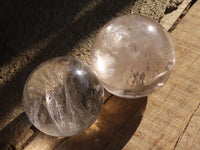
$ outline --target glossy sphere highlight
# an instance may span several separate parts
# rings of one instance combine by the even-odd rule
[[[104,93],[103,88],[96,76],[87,65],[74,58],[62,57],[58,57],[50,60],[38,66],[31,74],[27,80],[24,88],[23,99],[24,107],[25,111],[33,125],[43,132],[49,135],[56,136],[70,136],[78,133],[83,131],[89,127],[97,118],[101,108],[103,104],[103,99]]]
[[[119,17],[109,22],[101,29],[96,38],[93,47],[91,58],[91,64],[101,82],[102,82],[105,88],[113,94],[122,97],[129,98],[133,98],[145,96],[160,88],[168,79],[174,66],[175,62],[175,53],[174,49],[173,44],[169,35],[162,26],[155,21],[147,17],[139,15],[129,15],[125,16]]]

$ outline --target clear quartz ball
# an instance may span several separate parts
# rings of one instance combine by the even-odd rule
[[[23,102],[25,111],[29,119],[33,124],[37,128],[41,131],[49,135],[54,136],[70,136],[81,132],[88,128],[97,118],[103,103],[104,90],[103,87],[91,69],[85,64],[78,60],[74,58],[66,57],[58,57],[45,62],[38,66],[31,74],[28,78],[25,85],[23,95]]]
[[[109,22],[101,29],[96,38],[94,42],[91,57],[91,65],[100,80],[105,88],[111,93],[120,97],[129,98],[133,98],[142,97],[147,95],[153,92],[161,87],[168,79],[171,73],[175,63],[175,52],[173,44],[171,39],[168,33],[160,24],[153,20],[147,17],[140,15],[129,15],[115,18]]]

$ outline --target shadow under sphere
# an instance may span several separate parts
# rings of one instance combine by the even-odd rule
[[[71,137],[69,137],[65,140],[59,145],[57,147],[55,150],[63,150],[67,149],[74,150],[79,150],[80,148],[83,150],[94,149],[99,150],[106,149],[108,150],[112,149],[117,150],[121,150],[131,138],[134,134],[138,127],[142,119],[142,114],[145,110],[147,101],[147,97],[140,98],[136,99],[125,99],[113,96],[110,100],[107,101],[103,107],[99,117],[97,120],[89,129],[82,133]]]
[[[80,1],[76,0],[72,1],[68,0],[54,1],[50,0],[22,1],[9,0],[0,2],[0,28],[3,30],[0,33],[0,48],[1,52],[0,59],[0,66],[10,62],[18,53],[26,51],[33,45],[53,34],[57,34],[51,40],[51,41],[45,48],[35,47],[41,51],[35,56],[30,56],[34,58],[30,58],[28,55],[26,60],[20,60],[27,65],[21,66],[21,70],[17,70],[12,65],[9,69],[15,72],[12,78],[7,80],[7,74],[5,75],[0,68],[0,80],[6,80],[5,85],[0,85],[0,125],[1,123],[0,129],[4,127],[16,114],[10,114],[17,110],[15,109],[22,111],[21,104],[22,93],[25,81],[32,70],[42,62],[52,57],[65,55],[72,50],[75,45],[91,33],[99,28],[112,18],[121,10],[131,2],[135,0],[129,0],[121,1],[115,0],[111,1],[107,0],[103,0],[94,7],[93,9],[89,10],[76,21],[72,22],[72,19],[84,8],[92,1],[86,0]],[[56,32],[62,30],[63,31],[58,33]]]

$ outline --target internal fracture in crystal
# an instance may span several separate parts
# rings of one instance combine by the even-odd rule
[[[93,122],[97,119],[98,115],[103,104],[103,100],[104,92],[103,88],[96,76],[90,68],[85,64],[78,60],[74,58],[66,57],[58,57],[45,62],[38,66],[31,74],[28,78],[25,85],[24,89],[23,98],[23,102],[25,111],[28,117],[35,127],[41,131],[49,135],[56,136],[70,136],[81,132],[90,127]]]
[[[113,94],[122,97],[129,98],[133,98],[145,96],[153,92],[163,86],[168,79],[171,73],[175,63],[175,52],[173,44],[171,39],[168,33],[160,24],[153,20],[147,17],[140,15],[129,15],[116,18],[107,23],[100,31],[97,36],[94,42],[91,57],[91,65],[100,80],[106,89]]]

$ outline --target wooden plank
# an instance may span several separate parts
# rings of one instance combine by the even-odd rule
[[[34,150],[32,149],[39,150],[51,150],[57,146],[55,145],[57,145],[62,142],[65,138],[57,137],[53,137],[45,134],[41,132],[23,149],[28,150]],[[104,97],[104,101],[107,101],[111,96],[111,94],[106,91],[105,90]]]
[[[178,7],[178,9],[168,14],[164,15],[160,22],[166,30],[169,30],[179,17],[182,13],[187,7],[191,2],[193,0],[184,0]]]
[[[57,147],[57,150],[62,150],[66,148],[72,149],[76,149],[84,147],[86,149],[122,149],[120,148],[129,149],[174,149],[182,144],[183,140],[177,143],[187,127],[189,122],[196,127],[193,132],[189,131],[195,140],[190,148],[195,148],[199,149],[199,122],[194,117],[194,113],[198,114],[198,111],[200,103],[200,85],[199,87],[200,81],[199,77],[200,69],[199,67],[200,63],[200,45],[198,40],[200,39],[200,32],[198,31],[198,24],[200,18],[196,12],[200,12],[200,10],[198,10],[199,2],[197,2],[187,16],[185,17],[172,34],[176,47],[177,63],[171,78],[167,84],[160,90],[149,96],[147,105],[141,123],[140,123],[136,132],[131,132],[131,129],[137,127],[138,123],[137,117],[139,112],[134,113],[133,115],[118,128],[117,132],[113,132],[111,138],[106,138],[110,134],[101,130],[98,136],[101,140],[105,139],[107,142],[101,142],[98,147],[94,144],[96,140],[92,140],[90,136],[84,135],[78,135],[67,140]],[[180,147],[180,149],[188,149],[185,147]],[[185,141],[188,141],[187,138],[185,135]],[[112,101],[113,97],[110,101]]]
[[[195,150],[193,149],[199,150],[200,148],[200,107],[198,106],[196,110],[195,110],[187,124],[187,125],[180,136],[178,137],[180,137],[177,141],[176,149],[179,150],[187,149],[188,150]]]
[[[171,78],[165,86],[150,96],[147,104],[143,119],[136,132],[131,139],[124,148],[124,150],[135,149],[179,149],[183,150],[194,149],[200,149],[199,142],[199,129],[200,125],[199,118],[200,92],[200,80],[199,76],[200,72],[200,32],[199,28],[200,18],[200,1],[197,1],[193,6],[188,13],[178,25],[171,35],[175,43],[176,47],[176,57],[177,59],[175,68]]]
[[[118,149],[123,147],[126,144],[133,134],[132,129],[136,130],[137,126],[141,120],[142,116],[141,114],[141,110],[139,108],[139,110],[134,113],[136,114],[132,114],[132,118],[127,122],[129,123],[124,123],[128,120],[123,120],[121,123],[120,121],[116,127],[115,125],[115,130],[108,126],[104,128],[104,125],[99,125],[102,126],[101,132],[97,134],[97,133],[93,131],[95,130],[97,125],[96,125],[98,121],[88,130],[80,135],[74,136],[70,138],[66,138],[65,141],[56,149],[63,149],[67,146],[68,148],[75,149],[79,149],[80,147],[87,149],[89,143],[91,147],[98,149],[103,148],[107,149],[114,148],[115,150],[116,146]],[[52,149],[56,146],[55,145],[60,143],[64,140],[63,138],[59,138],[51,137],[42,133],[39,133],[29,145],[25,148],[26,150],[33,149]],[[171,21],[170,19],[170,24],[169,26],[169,22],[161,22],[164,27],[170,28],[170,25],[172,26],[181,13],[184,9],[182,8],[186,7],[186,3],[184,1],[184,6],[181,7],[177,8],[181,10],[175,12],[176,15],[173,15],[173,19]],[[110,101],[106,106],[111,108],[110,103],[112,103],[118,98],[114,97],[108,101]],[[103,112],[105,111],[103,108],[100,118],[107,118],[106,116],[108,112]],[[104,101],[108,99],[111,95],[106,91]],[[107,135],[110,129],[111,130],[117,131],[117,127],[119,131],[120,132],[111,132],[109,136],[108,138]],[[106,123],[107,124],[112,124],[112,122],[116,120],[116,118],[112,118],[111,120]],[[94,141],[95,138],[99,140],[101,144],[100,148],[98,142]],[[89,136],[88,137],[88,131],[94,133]],[[114,141],[118,144],[111,144],[114,142],[109,142],[111,138],[112,140],[110,141]],[[144,106],[140,108],[144,110]],[[127,115],[129,115],[129,112],[127,112]],[[121,140],[121,137],[123,137],[123,140]],[[175,16],[177,17],[175,20]],[[128,100],[123,100],[126,101]],[[112,104],[115,105],[117,104]],[[82,143],[81,145],[79,144]]]
[[[82,133],[65,139],[65,140],[58,149],[64,149],[65,146],[69,149],[82,149],[88,149],[88,145],[91,148],[101,149],[106,145],[109,140],[128,119],[137,112],[139,112],[136,118],[138,125],[142,117],[141,116],[141,112],[144,110],[146,102],[146,98],[136,99],[137,100],[128,99],[128,100],[120,98],[113,96],[113,98],[106,103],[103,108],[98,119],[97,120],[89,129]],[[44,134],[43,133],[39,133],[37,137],[26,147],[25,146],[25,150],[39,149],[50,150],[54,148],[58,144],[63,141],[63,138],[52,137]],[[133,132],[136,130],[137,126],[134,127],[136,128],[132,128],[131,131]]]
[[[108,91],[104,90],[104,103],[106,101],[112,96]]]
[[[32,135],[33,137],[34,132],[31,128],[30,130],[31,124],[27,118],[25,114],[26,113],[22,113],[14,120],[2,130],[0,132],[0,149],[4,150],[5,149],[10,149],[8,148],[12,145],[16,149],[21,149],[21,147]],[[22,129],[24,130],[21,130]]]
[[[49,136],[40,132],[37,136],[37,138],[33,138],[35,139],[23,149],[25,150],[51,150],[63,140],[65,138],[59,137],[55,137]]]
[[[56,150],[61,150],[70,149],[77,150],[81,149],[82,150],[95,149],[99,150],[104,149],[109,142],[115,135],[121,127],[123,127],[124,123],[130,118],[134,117],[135,121],[132,127],[128,129],[128,133],[130,136],[120,140],[122,147],[124,146],[131,136],[136,130],[142,118],[142,113],[145,109],[145,106],[147,101],[147,97],[138,99],[125,99],[113,96],[104,106],[102,110],[98,119],[97,120],[89,129],[82,133],[68,138],[61,144],[57,146]]]

